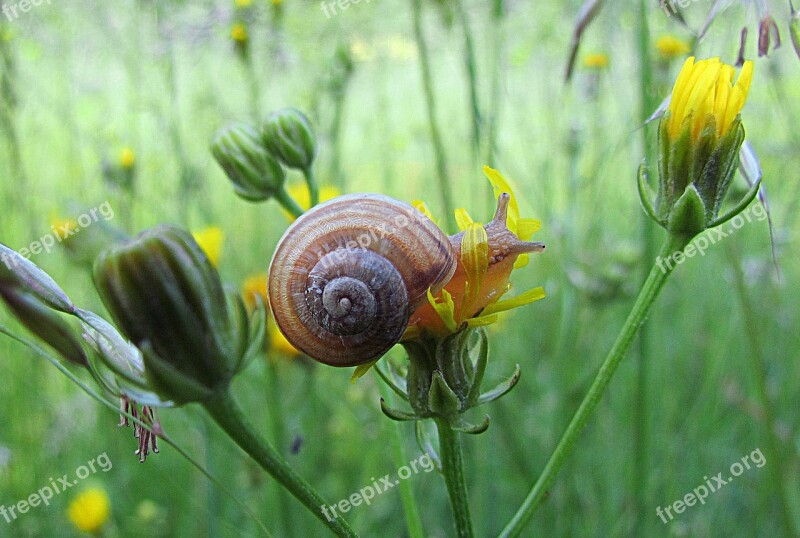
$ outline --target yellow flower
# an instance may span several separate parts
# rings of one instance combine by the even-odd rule
[[[374,47],[360,39],[355,39],[350,45],[350,51],[352,58],[356,61],[366,62],[372,60],[376,55]]]
[[[413,313],[404,340],[413,339],[425,333],[441,336],[456,332],[465,324],[470,327],[482,326],[497,322],[498,313],[531,303],[546,296],[542,287],[537,287],[508,300],[499,300],[510,289],[509,278],[513,269],[527,264],[527,253],[544,251],[544,244],[525,241],[541,226],[538,220],[520,218],[518,203],[508,181],[497,171],[485,165],[484,172],[493,186],[498,203],[494,219],[486,226],[474,221],[464,209],[456,209],[456,219],[462,231],[449,239],[459,257],[455,274],[437,297],[428,291],[428,301]],[[424,207],[420,202],[415,202],[417,208]]]
[[[281,5],[283,2],[283,0],[271,0],[272,5],[277,6]]]
[[[124,147],[121,151],[119,155],[119,163],[122,168],[128,169],[132,168],[135,164],[135,154],[133,150],[129,147]]]
[[[264,302],[267,302],[267,285],[268,277],[267,273],[260,273],[247,278],[244,282],[242,288],[242,296],[248,308],[253,309],[256,305],[256,299],[260,296]],[[272,318],[270,317],[267,328],[269,340],[269,349],[288,357],[294,357],[301,354],[285,337],[281,332]]]
[[[251,6],[252,4],[252,0],[234,0],[235,6],[238,8],[246,8]]]
[[[688,127],[691,140],[696,141],[701,132],[710,125],[715,126],[717,138],[727,134],[733,122],[743,107],[748,94],[753,72],[753,61],[746,61],[735,84],[733,84],[735,70],[732,66],[722,63],[718,57],[695,62],[695,57],[688,57],[684,64],[673,88],[669,109],[667,131],[670,138],[676,140],[682,132],[684,128]]]
[[[246,25],[242,23],[235,23],[231,29],[230,35],[231,39],[238,43],[244,43],[248,41],[249,37]]]
[[[291,185],[286,189],[289,196],[306,212],[310,208],[310,195],[307,184],[304,182]],[[336,187],[330,186],[321,186],[319,190],[319,196],[320,202],[328,201],[342,194]],[[295,220],[293,216],[287,211],[282,209],[287,218],[291,221]]]
[[[83,532],[94,533],[98,532],[105,524],[108,520],[110,515],[110,502],[108,496],[104,490],[99,488],[92,488],[86,490],[77,496],[70,504],[68,508],[68,517],[75,527]]]
[[[51,229],[59,240],[63,240],[68,238],[78,229],[78,225],[76,221],[72,219],[63,219],[54,215],[51,219]]]
[[[220,257],[224,238],[224,232],[219,227],[208,227],[192,233],[195,240],[204,252],[213,266],[217,268]]]
[[[594,53],[592,54],[587,54],[583,59],[583,66],[588,69],[599,70],[603,70],[609,66],[609,58],[607,54],[601,53]]]
[[[666,60],[669,60],[680,57],[690,52],[690,47],[687,42],[670,34],[666,34],[659,37],[656,42],[655,46],[661,57]]]
[[[416,43],[413,42],[398,35],[391,35],[386,41],[386,49],[390,58],[402,61],[406,61],[415,59],[418,53]]]

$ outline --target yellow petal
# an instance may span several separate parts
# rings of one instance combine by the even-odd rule
[[[435,222],[433,215],[423,200],[413,200],[411,203],[412,206],[422,213],[431,220]]]
[[[481,315],[467,320],[467,326],[471,328],[490,325],[497,322],[498,318],[497,314],[487,315]]]
[[[429,289],[427,293],[428,301],[442,320],[446,327],[452,332],[456,332],[458,329],[458,325],[455,320],[455,306],[451,295],[445,288],[441,292],[441,302],[436,298],[434,297]]]
[[[484,227],[480,223],[472,222],[465,231],[461,244],[461,261],[464,266],[467,277],[467,290],[463,308],[471,309],[470,305],[475,301],[480,290],[489,265],[489,253],[488,236]]]
[[[374,361],[357,366],[353,373],[351,377],[351,383],[355,383],[358,379],[362,377],[376,364],[379,359],[377,359]]]
[[[488,166],[483,166],[484,173],[492,185],[495,198],[504,192],[509,194],[510,198],[507,221],[507,227],[514,234],[518,234],[519,208],[515,195],[510,185],[504,176],[497,171]]]
[[[220,258],[224,236],[223,231],[217,227],[208,227],[201,230],[194,232],[193,236],[195,240],[204,252],[213,266],[217,267]]]
[[[466,209],[462,208],[459,208],[454,211],[454,213],[457,225],[460,231],[466,231],[474,221],[468,213]]]
[[[522,254],[517,257],[517,258],[514,263],[513,268],[515,270],[520,269],[528,265],[529,261],[529,255],[527,254]]]
[[[538,231],[541,227],[541,222],[536,219],[522,218],[518,220],[516,233],[518,238],[523,241],[528,241],[534,233]]]
[[[543,287],[538,287],[527,291],[511,299],[502,300],[488,306],[483,310],[482,315],[489,315],[494,314],[523,306],[544,298],[546,295]]]

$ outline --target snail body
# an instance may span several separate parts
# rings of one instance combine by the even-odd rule
[[[320,362],[336,366],[352,366],[378,359],[402,337],[412,312],[426,299],[427,290],[440,290],[455,273],[458,259],[449,239],[430,219],[406,203],[379,194],[352,194],[338,197],[315,207],[300,217],[289,227],[280,241],[270,264],[268,287],[270,305],[277,325],[292,345]]]

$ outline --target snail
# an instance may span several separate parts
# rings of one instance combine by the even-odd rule
[[[292,345],[311,357],[332,366],[353,366],[377,359],[401,339],[412,313],[426,298],[427,290],[438,292],[456,272],[457,256],[447,236],[428,218],[409,204],[379,194],[353,194],[338,197],[314,207],[296,220],[286,231],[280,241],[270,264],[268,290],[270,306],[277,325]]]
[[[353,194],[338,197],[315,207],[297,219],[286,231],[280,241],[270,264],[268,287],[269,303],[278,327],[292,345],[314,359],[333,366],[352,366],[366,363],[379,358],[402,338],[409,323],[437,317],[427,300],[428,289],[435,295],[446,286],[455,300],[461,304],[468,273],[460,259],[463,232],[448,237],[434,222],[410,205],[379,194]],[[505,226],[510,197],[504,193],[499,196],[495,218],[485,226],[488,242],[486,274],[480,287],[466,305],[475,310],[466,313],[467,318],[499,298],[508,288],[508,277],[518,256],[523,253],[543,251],[544,244],[521,241]]]

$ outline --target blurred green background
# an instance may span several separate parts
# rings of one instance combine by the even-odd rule
[[[237,198],[207,148],[216,129],[233,120],[256,122],[275,109],[291,105],[308,113],[319,135],[318,181],[342,192],[381,192],[407,201],[424,199],[444,227],[446,212],[439,192],[411,1],[365,0],[327,17],[319,1],[254,1],[245,8],[228,1],[47,2],[0,24],[2,44],[3,138],[0,148],[0,240],[18,250],[52,231],[50,225],[108,201],[116,214],[107,224],[131,233],[168,221],[195,230],[214,225],[225,233],[219,267],[224,280],[237,287],[250,275],[263,272],[288,221],[275,202],[254,206]],[[484,409],[493,419],[487,433],[465,439],[468,484],[478,536],[496,536],[521,503],[562,433],[626,317],[644,274],[652,264],[643,236],[660,243],[662,232],[647,225],[636,194],[635,172],[646,153],[644,136],[655,142],[655,124],[643,129],[642,57],[651,59],[652,91],[646,98],[656,105],[667,95],[684,57],[663,58],[654,43],[667,32],[689,43],[693,33],[654,3],[608,2],[584,33],[571,82],[563,80],[580,1],[423,0],[421,17],[453,203],[488,222],[494,202],[480,166],[496,167],[514,183],[523,216],[540,218],[547,251],[513,276],[516,291],[543,285],[549,297],[515,312],[490,329],[491,355],[486,384],[503,380],[519,362],[523,379],[510,395]],[[757,61],[751,93],[742,115],[748,138],[760,157],[770,204],[780,278],[773,263],[768,222],[754,220],[678,268],[648,320],[645,344],[636,343],[525,536],[787,536],[780,487],[798,529],[800,430],[798,265],[795,252],[800,161],[800,63],[788,41],[786,4],[771,5],[785,45]],[[105,451],[114,465],[9,524],[0,518],[0,536],[79,536],[65,513],[81,488],[95,484],[108,492],[113,511],[104,536],[257,536],[257,528],[242,510],[169,447],[139,465],[131,432],[42,359],[7,338],[0,338],[0,505],[10,506]],[[351,384],[349,371],[276,356],[273,363],[257,360],[237,379],[234,390],[255,423],[332,504],[398,468],[391,450],[395,426],[379,410],[380,386],[373,374]],[[165,429],[255,511],[276,536],[318,536],[326,531],[293,501],[283,504],[276,486],[195,407],[159,413]],[[745,57],[755,59],[758,18],[751,3],[735,3],[712,24],[695,53],[734,63],[743,25],[751,30]],[[758,448],[768,459],[665,525],[655,509],[668,505]],[[346,515],[363,536],[406,536],[400,498],[396,488]],[[450,536],[452,525],[444,484],[435,473],[410,477],[428,536]],[[32,257],[83,307],[101,309],[88,270],[59,251]],[[134,194],[131,198],[111,177],[125,148],[135,152]],[[474,90],[481,117],[480,144],[474,146],[471,85],[466,55],[465,19],[473,52]],[[689,29],[700,29],[712,2],[693,2],[682,11]],[[406,462],[420,456],[411,425],[402,424]],[[244,57],[229,36],[235,23],[245,24],[249,38]],[[773,412],[774,461],[764,395]],[[24,334],[3,308],[0,322]],[[396,347],[390,358],[402,364],[403,351]],[[291,172],[290,184],[301,186],[301,175]]]

